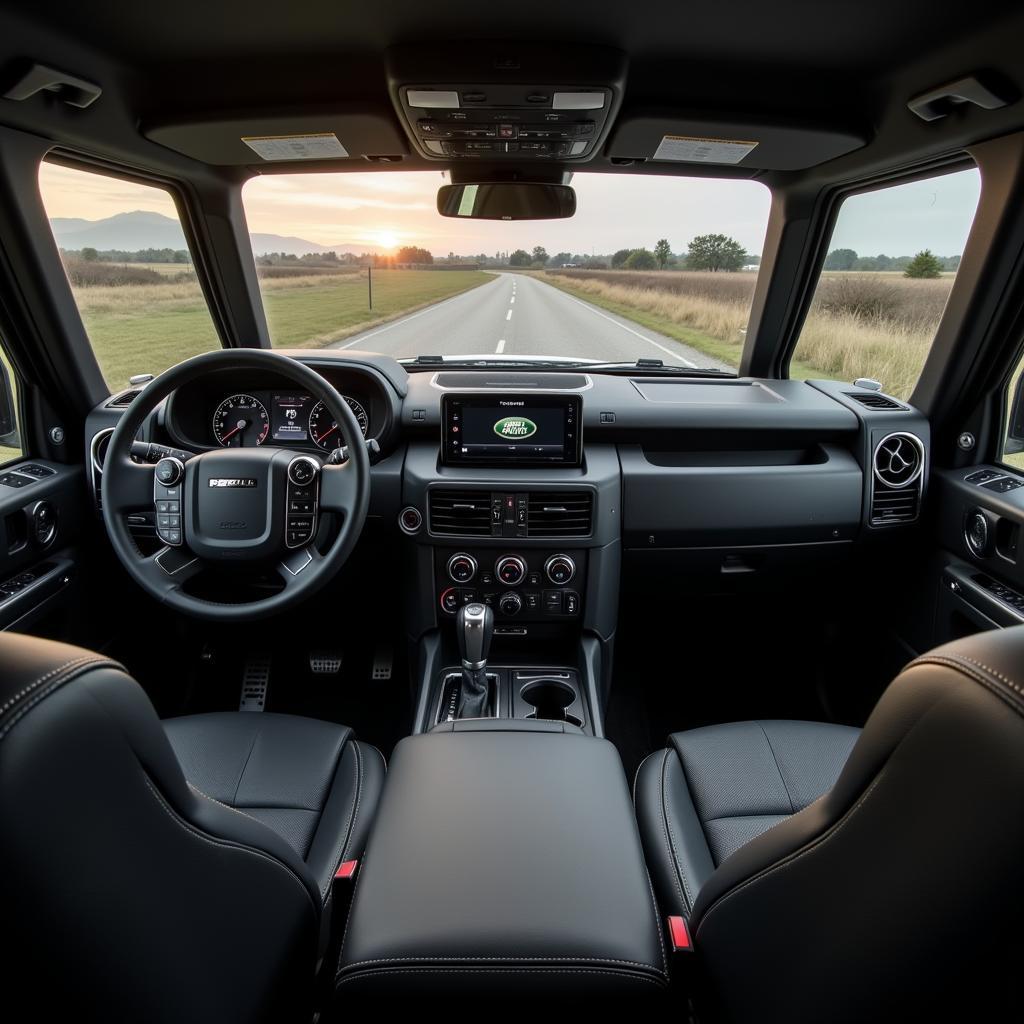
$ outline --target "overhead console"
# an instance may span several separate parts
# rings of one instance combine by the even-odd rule
[[[496,48],[490,44],[466,45],[454,53],[424,60],[423,52],[411,53],[399,49],[388,52],[389,77],[393,100],[415,148],[427,159],[447,161],[453,158],[498,161],[588,160],[604,142],[621,98],[626,60],[619,52],[600,49],[574,50],[571,72],[564,78],[552,77],[552,69],[564,66],[564,55],[534,48]]]

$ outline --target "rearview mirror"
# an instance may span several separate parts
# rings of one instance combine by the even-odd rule
[[[570,186],[553,184],[505,182],[444,185],[438,190],[437,210],[444,217],[514,221],[519,220],[538,220],[568,218],[576,212],[576,194]]]

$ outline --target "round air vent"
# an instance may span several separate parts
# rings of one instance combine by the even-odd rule
[[[906,488],[916,481],[922,472],[924,464],[924,446],[918,437],[908,433],[895,433],[887,436],[876,447],[873,458],[874,475],[888,488]]]
[[[106,455],[110,440],[113,433],[113,428],[105,428],[94,435],[91,444],[91,454],[93,467],[96,473],[102,473]]]

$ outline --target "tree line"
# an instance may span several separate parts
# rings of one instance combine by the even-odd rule
[[[670,243],[666,238],[658,239],[653,248],[623,248],[606,258],[572,256],[569,252],[561,252],[550,258],[544,246],[535,246],[531,253],[524,249],[517,249],[508,256],[508,266],[540,269],[548,266],[563,267],[579,266],[589,269],[614,269],[636,270],[679,269],[719,272],[734,272],[759,261],[759,257],[750,256],[743,245],[734,239],[723,234],[698,235],[690,241],[685,253],[675,254]]]
[[[860,256],[855,250],[848,248],[838,248],[830,251],[827,255],[822,268],[827,271],[903,271],[905,276],[915,278],[935,278],[940,276],[942,272],[954,272],[958,269],[961,259],[960,255],[943,257],[935,255],[928,249],[922,250],[912,256],[891,257],[885,254],[874,256]]]

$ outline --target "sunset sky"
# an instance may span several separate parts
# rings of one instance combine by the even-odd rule
[[[321,174],[275,174],[252,179],[244,188],[244,202],[250,230],[298,237],[321,244],[390,250],[403,245],[419,245],[438,255],[488,253],[544,245],[549,252],[604,253],[640,246],[651,248],[663,236],[681,253],[693,236],[716,231],[736,238],[753,254],[761,253],[770,203],[768,188],[752,181],[576,174],[572,182],[578,197],[577,216],[563,221],[509,223],[444,219],[436,213],[435,192],[446,180],[438,171]],[[972,170],[848,200],[832,246],[848,246],[863,254],[907,255],[927,246],[943,256],[961,253],[977,200],[980,176]],[[41,183],[49,216],[95,220],[132,210],[148,210],[176,216],[172,202],[161,190],[51,165],[42,166]]]

